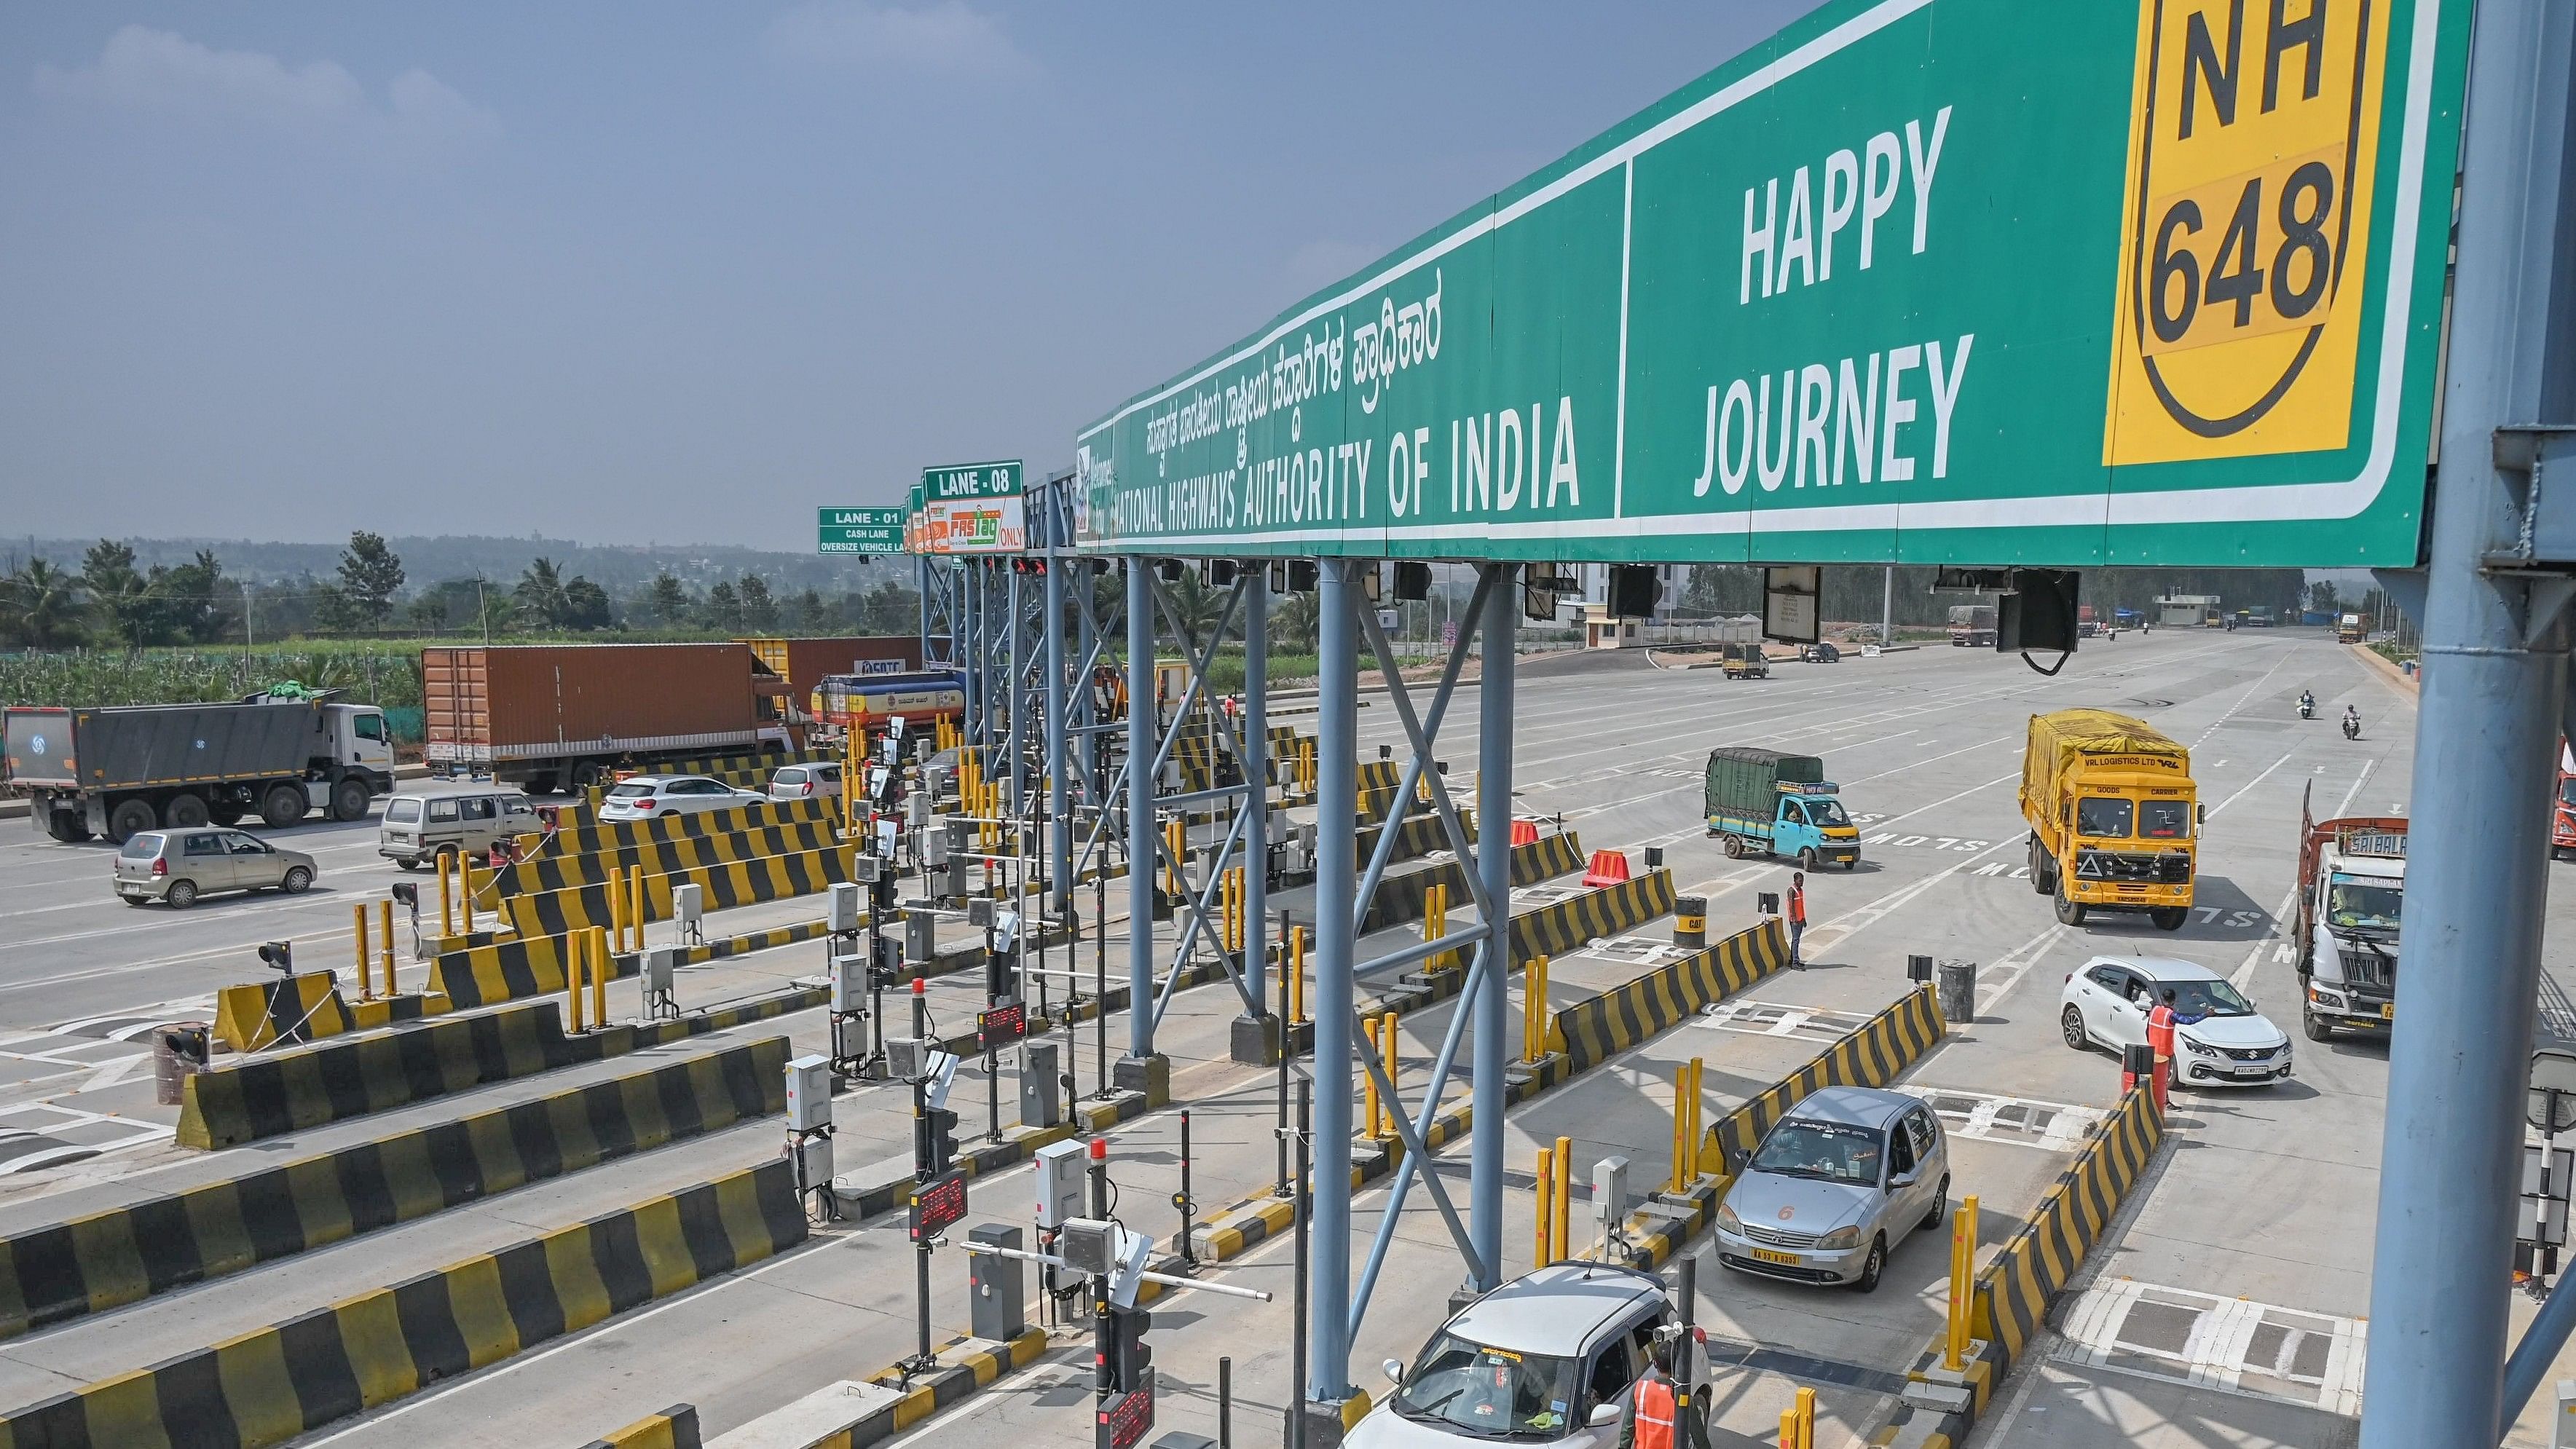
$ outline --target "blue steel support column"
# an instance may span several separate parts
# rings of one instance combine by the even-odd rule
[[[2567,638],[2550,580],[2486,568],[2521,545],[2526,478],[2498,469],[2499,426],[2576,421],[2570,376],[2576,305],[2569,294],[2566,158],[2575,10],[2554,0],[2481,0],[2475,12],[2438,484],[2434,494],[2413,797],[2405,947],[2392,1045],[2372,1281],[2362,1449],[2491,1449],[2498,1441],[2511,1269],[2547,873],[2551,776],[2567,681]]]
[[[931,598],[930,565],[927,555],[916,555],[915,559],[916,571],[917,602],[920,622],[921,657],[925,667],[937,662],[938,656],[934,654],[931,644]]]
[[[1344,560],[1326,557],[1319,568],[1318,791],[1312,1069],[1315,1081],[1312,1234],[1310,1265],[1307,1398],[1335,1403],[1349,1397],[1351,1153],[1353,1068],[1355,838],[1357,660],[1353,594]]]
[[[966,700],[965,738],[970,742],[980,740],[984,700],[984,672],[976,605],[976,590],[971,587],[975,566],[972,561],[960,561],[955,566],[953,610],[960,621],[961,640],[957,651],[964,676]]]
[[[1129,977],[1130,1058],[1140,1061],[1153,1056],[1153,906],[1159,873],[1157,829],[1153,805],[1156,784],[1153,768],[1159,724],[1155,693],[1153,605],[1148,574],[1152,560],[1133,554],[1125,559],[1128,667]]]
[[[1023,656],[1024,633],[1022,606],[1021,574],[1015,566],[1008,574],[1006,593],[1008,684],[1003,697],[1008,701],[1009,813],[1016,820],[1025,810],[1025,723],[1030,703],[1026,688],[1026,661]]]
[[[1059,556],[1046,559],[1043,592],[1045,610],[1043,648],[1046,685],[1044,723],[1047,766],[1048,879],[1051,884],[1050,918],[1059,922],[1069,919],[1072,910],[1071,829],[1068,817],[1067,715],[1073,695],[1071,683],[1065,677],[1064,637],[1064,570],[1072,564]]]
[[[1477,866],[1498,930],[1480,946],[1492,967],[1485,972],[1473,1009],[1472,1118],[1470,1150],[1470,1234],[1487,1272],[1472,1285],[1480,1294],[1499,1286],[1502,1257],[1506,1071],[1507,998],[1509,982],[1510,850],[1512,807],[1513,690],[1518,602],[1511,581],[1516,565],[1488,564],[1495,576],[1486,594],[1480,629],[1479,747],[1477,815]]]
[[[1268,1001],[1265,981],[1267,868],[1269,859],[1267,825],[1268,752],[1266,707],[1268,579],[1268,563],[1256,560],[1245,565],[1250,569],[1242,600],[1245,658],[1241,721],[1245,742],[1246,816],[1246,863],[1243,908],[1246,985],[1257,1001]]]

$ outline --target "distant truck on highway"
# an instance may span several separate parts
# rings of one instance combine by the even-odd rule
[[[2402,817],[2343,817],[2316,822],[2304,791],[2294,944],[2303,993],[2302,1027],[2311,1040],[2326,1041],[2338,1031],[2386,1032],[2393,1020],[2409,821]]]
[[[2188,750],[2136,718],[2096,709],[2072,709],[2030,717],[2020,794],[2021,807],[2029,825],[2028,872],[2034,891],[2052,897],[2061,924],[2081,925],[2090,911],[2144,910],[2158,930],[2176,931],[2187,921],[2193,898],[2198,810]]]
[[[789,686],[782,677],[756,666],[751,647],[737,642],[441,647],[423,649],[422,664],[428,759],[433,765],[480,772],[538,793],[603,784],[616,772],[732,752],[785,751],[795,741],[780,708]]]
[[[1732,858],[1765,853],[1793,859],[1811,872],[1830,862],[1855,870],[1860,856],[1858,831],[1837,798],[1838,786],[1825,779],[1820,758],[1738,746],[1711,750],[1704,772],[1704,811],[1708,835],[1720,838],[1725,854]]]
[[[1954,647],[1993,647],[1997,640],[1997,607],[1991,603],[1951,606],[1948,622],[1950,641]]]
[[[901,716],[909,729],[922,727],[933,718],[962,718],[965,701],[963,676],[952,669],[868,674],[834,674],[824,676],[809,696],[809,707],[815,719],[836,735],[853,728],[874,730]]]
[[[32,824],[59,841],[72,844],[100,835],[118,843],[148,830],[236,824],[255,813],[270,829],[285,829],[318,808],[339,822],[363,819],[373,798],[393,792],[395,757],[382,710],[314,698],[275,699],[260,694],[238,703],[90,708],[12,707],[0,712],[0,739],[5,739],[5,781],[11,792],[28,798]]]
[[[2366,642],[2367,634],[2362,615],[2353,611],[2339,615],[2336,628],[2336,638],[2339,643],[2358,644]]]

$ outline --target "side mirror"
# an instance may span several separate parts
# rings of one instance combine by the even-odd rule
[[[1400,1360],[1391,1357],[1383,1360],[1380,1368],[1390,1383],[1401,1385],[1403,1379],[1404,1365]]]
[[[1893,1174],[1889,1180],[1888,1186],[1892,1189],[1910,1186],[1920,1180],[1920,1172],[1906,1171]]]
[[[1622,1406],[1616,1402],[1598,1404],[1591,1410],[1586,1422],[1588,1427],[1607,1427],[1617,1423],[1622,1413]]]
[[[2196,807],[2196,823],[2205,824],[2208,816],[2208,809],[2206,803],[2198,803]]]

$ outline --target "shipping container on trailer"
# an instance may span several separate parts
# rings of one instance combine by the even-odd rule
[[[825,676],[839,675],[918,672],[922,667],[920,640],[912,635],[887,636],[779,637],[746,637],[741,640],[765,669],[785,679],[790,687],[789,696],[802,709]]]
[[[706,643],[473,646],[424,648],[422,663],[428,758],[433,764],[484,771],[542,793],[560,786],[588,787],[618,770],[722,751],[788,747],[787,730],[773,718],[764,720],[752,649],[739,642]]]

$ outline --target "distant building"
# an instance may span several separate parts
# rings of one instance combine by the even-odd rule
[[[2221,597],[2214,595],[2172,595],[2151,600],[2155,621],[2159,627],[2195,627],[2217,622],[2220,616]]]

